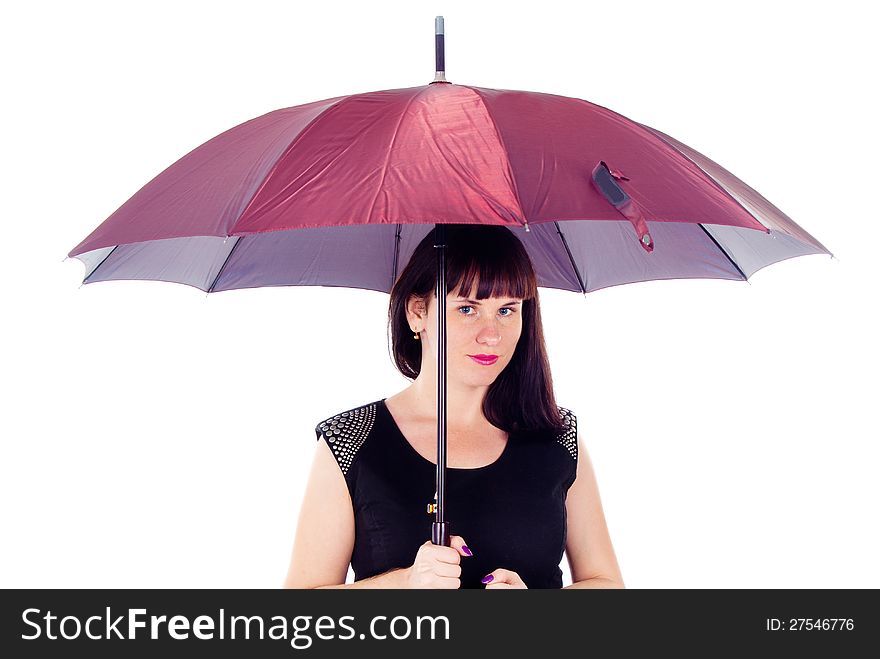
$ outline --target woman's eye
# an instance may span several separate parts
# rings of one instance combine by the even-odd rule
[[[514,314],[516,310],[509,308],[500,308],[499,313],[504,317],[508,317]],[[464,315],[475,315],[468,312],[474,309],[474,307],[467,305],[463,305],[457,309]],[[467,309],[469,311],[463,311]],[[503,312],[509,312],[507,313],[501,313]]]

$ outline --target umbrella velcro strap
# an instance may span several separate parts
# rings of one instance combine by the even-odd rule
[[[631,222],[639,237],[640,244],[649,253],[653,252],[654,245],[641,209],[620,186],[615,179],[630,180],[618,170],[610,170],[605,161],[601,161],[593,169],[591,179],[594,186],[612,206]]]

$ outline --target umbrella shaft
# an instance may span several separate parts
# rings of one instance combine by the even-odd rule
[[[437,287],[436,291],[438,336],[437,373],[437,470],[436,474],[437,488],[437,505],[431,540],[436,544],[449,545],[448,529],[445,515],[447,424],[446,394],[447,390],[446,355],[447,351],[446,338],[446,254],[446,230],[444,224],[435,224],[435,247],[437,251]]]

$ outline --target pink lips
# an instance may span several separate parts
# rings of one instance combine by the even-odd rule
[[[486,355],[480,354],[478,355],[467,355],[472,359],[477,362],[483,365],[489,365],[493,364],[497,361],[498,357],[497,355]]]

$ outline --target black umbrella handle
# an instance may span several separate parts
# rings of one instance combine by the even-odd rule
[[[451,522],[434,522],[432,525],[432,543],[435,545],[450,546]]]

